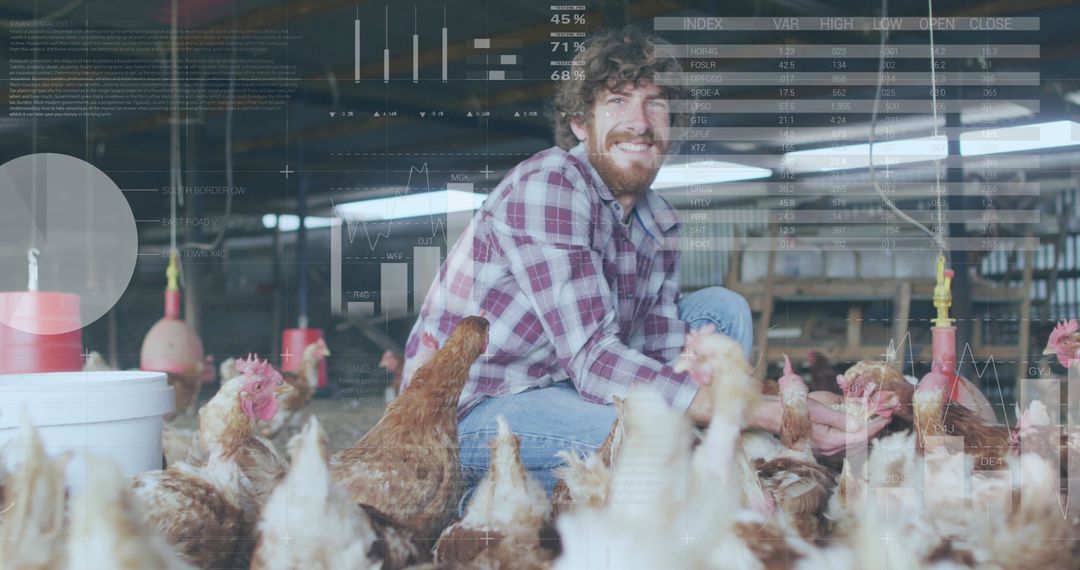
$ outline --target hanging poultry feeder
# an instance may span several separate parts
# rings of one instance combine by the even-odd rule
[[[956,354],[956,327],[952,325],[953,319],[949,317],[949,309],[952,303],[951,288],[951,280],[954,275],[954,270],[944,268],[946,261],[944,256],[939,254],[937,259],[936,276],[936,283],[932,298],[934,307],[938,310],[932,329],[932,364],[939,366],[941,371],[948,379],[948,400],[956,401],[958,397],[959,379]]]
[[[140,370],[157,371],[180,374],[189,373],[203,358],[203,345],[198,335],[191,326],[180,318],[180,293],[178,283],[178,271],[175,250],[170,256],[169,264],[166,271],[167,285],[165,292],[165,316],[153,325],[144,338],[140,354]]]
[[[297,292],[298,319],[297,328],[283,329],[281,340],[281,370],[285,372],[299,373],[302,365],[303,353],[306,346],[324,337],[323,330],[318,328],[308,328],[306,257],[306,184],[302,182],[299,186],[297,194],[297,214],[299,222],[296,251],[298,272],[297,276],[298,282]],[[325,359],[320,359],[318,366],[318,381],[316,387],[316,392],[324,392],[328,387]]]

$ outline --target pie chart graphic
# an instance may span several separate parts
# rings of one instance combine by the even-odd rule
[[[130,283],[137,257],[138,238],[133,212],[118,186],[100,169],[76,157],[53,153],[39,153],[20,157],[0,165],[0,291],[8,300],[0,314],[0,323],[33,334],[61,334],[76,330],[97,320],[114,306]],[[33,296],[14,293],[27,291],[30,273],[28,255],[32,248],[37,251],[38,291],[70,293],[78,296],[79,317],[48,322],[26,317],[26,311],[36,311],[18,300]]]

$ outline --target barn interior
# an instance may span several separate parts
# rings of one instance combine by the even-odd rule
[[[985,425],[1004,429],[1018,459],[1024,412],[1038,400],[1057,459],[1053,482],[1065,514],[1072,459],[1080,466],[1080,446],[1070,439],[1080,414],[1069,357],[1048,348],[1080,313],[1080,76],[1075,58],[1080,5],[1064,0],[955,0],[856,2],[833,0],[582,0],[576,3],[293,0],[37,0],[0,3],[0,105],[0,257],[0,442],[12,442],[8,471],[19,474],[25,413],[55,451],[72,445],[70,435],[49,441],[48,395],[34,392],[37,375],[168,371],[176,409],[153,408],[169,430],[198,435],[202,408],[225,387],[225,365],[254,355],[308,382],[311,393],[286,424],[261,433],[285,458],[311,416],[319,418],[330,455],[348,449],[376,426],[395,397],[407,339],[448,255],[486,198],[519,163],[552,146],[556,84],[587,79],[573,62],[598,31],[633,26],[671,42],[689,98],[671,105],[691,117],[651,188],[680,212],[680,294],[720,285],[745,297],[753,318],[753,348],[746,377],[767,387],[794,371],[817,389],[850,396],[836,379],[861,361],[885,361],[911,383],[941,371],[978,389]],[[662,547],[672,568],[729,567],[677,541]],[[1004,507],[1002,527],[1074,544],[1080,525],[1048,531],[1009,517]],[[954,554],[951,564],[1031,568],[990,547],[991,554]],[[561,551],[537,567],[604,567],[566,544],[566,522]],[[830,540],[823,533],[778,568],[822,562]],[[933,437],[953,437],[968,462],[986,459],[959,434],[939,425]],[[981,478],[959,486],[974,513]],[[653,532],[611,523],[611,535],[624,539]],[[597,525],[621,519],[609,505],[595,507]],[[940,549],[911,563],[929,568],[950,556]],[[245,560],[234,567],[276,568],[275,562]],[[97,399],[79,389],[60,387],[64,397]],[[53,405],[54,416],[81,409],[70,403]],[[311,362],[309,346],[321,339],[324,353]],[[895,545],[884,543],[881,556],[900,557]],[[476,567],[521,567],[489,559]]]

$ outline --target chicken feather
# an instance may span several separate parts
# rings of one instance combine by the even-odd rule
[[[63,567],[65,559],[64,540],[65,483],[64,470],[69,456],[63,455],[55,459],[48,456],[38,431],[31,425],[28,417],[23,417],[19,446],[22,450],[22,460],[6,484],[4,496],[4,512],[0,516],[0,568],[19,570],[51,570]]]
[[[433,541],[453,516],[464,489],[457,444],[457,404],[472,365],[487,347],[488,321],[481,317],[467,317],[459,322],[442,348],[424,366],[417,370],[408,388],[390,404],[378,423],[348,449],[335,456],[332,461],[332,475],[356,502],[374,507],[416,534],[419,539]]]

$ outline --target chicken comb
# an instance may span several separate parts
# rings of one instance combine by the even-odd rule
[[[1077,332],[1080,327],[1075,319],[1069,319],[1071,320],[1059,322],[1051,333],[1048,340],[1048,345],[1052,345],[1057,346],[1063,339],[1066,336]]]
[[[284,382],[281,374],[266,360],[259,360],[257,356],[250,353],[246,359],[239,359],[235,361],[235,369],[241,374],[250,374],[256,376],[264,377],[279,383]]]
[[[794,374],[791,364],[789,356],[786,354],[784,354],[784,369],[783,374],[786,375]]]

